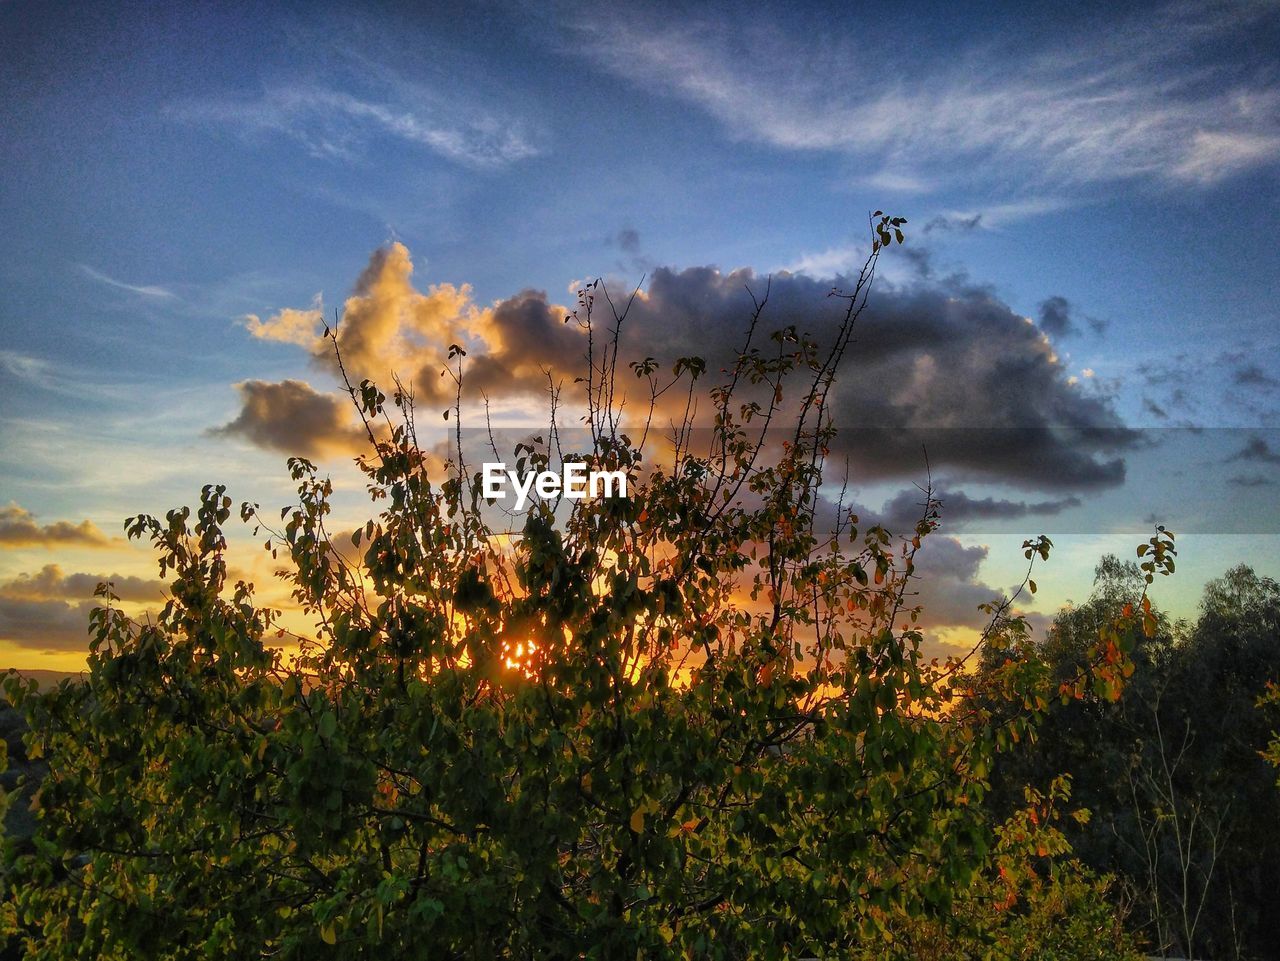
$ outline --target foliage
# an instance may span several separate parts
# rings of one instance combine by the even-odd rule
[[[989,805],[997,818],[1015,807],[1023,784],[1041,784],[1058,772],[1072,772],[1075,800],[1094,812],[1089,823],[1067,826],[1066,834],[1076,855],[1093,870],[1114,874],[1123,899],[1133,904],[1133,919],[1152,947],[1160,953],[1188,957],[1268,957],[1280,934],[1270,903],[1280,878],[1280,795],[1262,758],[1268,738],[1267,717],[1255,707],[1280,665],[1280,588],[1243,566],[1206,585],[1199,618],[1194,625],[1174,625],[1156,611],[1156,632],[1136,638],[1132,659],[1135,670],[1118,700],[1054,704],[1036,731],[1036,741],[998,759]],[[1144,579],[1138,566],[1107,557],[1098,568],[1096,590],[1088,602],[1060,613],[1047,637],[1024,653],[1058,676],[1074,673],[1099,625],[1135,602]]]
[[[1269,742],[1266,748],[1262,753],[1265,760],[1280,770],[1280,733],[1273,731]],[[1273,681],[1269,681],[1265,694],[1259,698],[1258,706],[1262,708],[1280,705],[1280,686]],[[1280,786],[1280,776],[1276,783]]]
[[[780,958],[890,955],[913,924],[940,924],[991,944],[1007,912],[951,910],[1013,844],[982,806],[996,754],[1026,736],[1052,697],[1115,696],[1127,668],[1128,630],[1110,625],[1071,679],[1008,667],[994,672],[1006,713],[983,708],[961,664],[926,660],[909,595],[916,554],[938,518],[930,495],[915,529],[899,540],[820,499],[832,426],[826,398],[867,296],[879,253],[900,235],[901,219],[876,214],[873,246],[834,340],[820,346],[791,328],[758,338],[766,298],[758,303],[738,359],[708,391],[702,360],[639,361],[630,370],[652,399],[684,393],[689,400],[661,460],[646,453],[647,421],[620,426],[619,314],[605,337],[593,315],[599,284],[584,288],[575,320],[592,332],[592,356],[581,386],[592,443],[580,459],[631,475],[629,498],[536,505],[513,532],[493,523],[458,435],[446,480],[429,477],[408,391],[349,384],[374,450],[358,461],[380,513],[348,537],[329,531],[332,487],[306,460],[290,461],[299,496],[275,528],[255,504],[240,510],[274,555],[286,556],[295,601],[316,623],[296,660],[283,655],[276,612],[256,606],[251,584],[228,584],[227,535],[233,503],[221,486],[205,487],[198,509],[129,519],[128,536],[152,542],[172,597],[154,622],[130,621],[103,586],[86,681],[42,697],[15,677],[7,688],[31,718],[30,753],[48,758],[34,853],[14,859],[7,880],[29,958]],[[1036,883],[1046,897],[1017,923],[1042,927],[1088,896],[1057,869]],[[1022,631],[1010,597],[992,607],[991,640]],[[691,427],[699,396],[714,409],[710,441],[696,450]],[[521,469],[548,465],[555,445],[538,439],[519,448]],[[460,422],[465,349],[449,352]],[[1051,547],[1044,538],[1027,543],[1028,575]]]
[[[1134,938],[1125,931],[1115,908],[1107,898],[1113,892],[1111,879],[1094,875],[1069,856],[1070,846],[1058,826],[1070,795],[1070,779],[1060,776],[1043,792],[1027,786],[1024,791],[1024,805],[996,830],[997,842],[991,864],[958,897],[952,911],[964,920],[960,926],[920,918],[911,923],[903,937],[916,961],[949,961],[963,959],[1023,959],[1031,961],[1135,961],[1142,957]],[[1077,808],[1065,814],[1068,823],[1088,823],[1089,812]],[[880,956],[870,951],[867,958]]]

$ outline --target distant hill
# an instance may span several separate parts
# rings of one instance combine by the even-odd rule
[[[40,690],[47,690],[55,686],[61,681],[68,678],[80,678],[83,672],[73,672],[37,669],[18,669],[18,673],[23,677],[36,679]],[[0,677],[7,673],[7,669],[0,669]]]

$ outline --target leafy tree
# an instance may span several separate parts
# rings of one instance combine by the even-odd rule
[[[239,513],[287,563],[295,601],[316,623],[295,659],[280,652],[278,614],[255,604],[252,584],[228,584],[226,529],[234,508],[222,486],[205,487],[198,509],[129,519],[128,535],[152,542],[172,596],[154,622],[126,618],[106,585],[95,615],[87,680],[42,696],[16,678],[7,687],[31,718],[30,753],[48,758],[34,852],[14,858],[5,880],[29,958],[781,958],[909,955],[910,933],[924,923],[965,930],[974,945],[997,946],[1007,910],[949,911],[972,885],[997,883],[1010,847],[982,805],[995,755],[1027,733],[1052,697],[1116,691],[1127,665],[1120,634],[1096,643],[1077,676],[1053,684],[1038,670],[993,672],[1012,709],[994,725],[960,663],[924,659],[909,592],[916,554],[937,520],[933,498],[902,540],[825,504],[818,494],[833,428],[826,400],[884,247],[901,237],[901,219],[876,215],[871,255],[852,290],[838,335],[822,346],[789,329],[758,335],[767,297],[757,307],[738,358],[709,390],[703,361],[685,357],[665,371],[649,358],[630,367],[651,398],[685,392],[689,401],[664,460],[646,453],[644,419],[620,425],[619,314],[605,332],[594,315],[599,284],[584,289],[575,319],[591,332],[592,355],[581,387],[592,444],[571,459],[631,475],[629,497],[534,505],[515,531],[496,523],[457,434],[447,478],[429,477],[408,392],[386,397],[370,382],[347,386],[369,430],[371,453],[357,461],[380,512],[347,538],[330,532],[332,484],[301,458],[289,462],[299,499],[274,519],[249,503]],[[519,468],[543,468],[556,456],[554,415],[548,437],[519,446]],[[992,607],[991,638],[1021,629],[1008,598]],[[708,436],[691,431],[696,398],[709,398],[715,420]],[[1061,848],[1026,851],[1023,866],[1042,878]],[[460,421],[465,349],[449,352]],[[1028,573],[1050,548],[1044,539],[1027,543]],[[1172,545],[1155,538],[1163,564]]]
[[[1070,701],[1052,706],[1035,733],[1035,743],[999,758],[989,802],[997,817],[1014,809],[1024,784],[1044,784],[1061,771],[1073,774],[1073,799],[1093,813],[1088,821],[1064,829],[1075,855],[1094,870],[1115,874],[1149,943],[1163,953],[1191,957],[1266,957],[1280,933],[1273,928],[1270,893],[1278,882],[1280,806],[1261,754],[1268,739],[1267,721],[1254,707],[1280,665],[1280,592],[1274,582],[1239,566],[1206,586],[1200,616],[1194,625],[1172,625],[1156,611],[1154,635],[1135,634],[1132,659],[1134,672],[1117,701]],[[1136,604],[1145,576],[1137,566],[1108,556],[1098,565],[1096,590],[1087,603],[1062,611],[1044,641],[1029,646],[1055,677],[1074,674],[1100,624]]]
[[[1280,585],[1240,564],[1205,586],[1198,619],[1171,663],[1166,728],[1182,753],[1181,790],[1187,822],[1196,813],[1200,829],[1196,838],[1182,841],[1197,861],[1183,868],[1203,880],[1208,892],[1202,917],[1203,953],[1224,957],[1268,957],[1280,941],[1280,923],[1273,906],[1274,892],[1280,884],[1280,799],[1263,756],[1270,730],[1255,704],[1280,674]]]

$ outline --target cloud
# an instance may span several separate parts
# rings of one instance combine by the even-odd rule
[[[1280,136],[1273,134],[1256,134],[1244,131],[1227,131],[1223,132],[1197,131],[1183,159],[1174,169],[1174,174],[1180,179],[1202,183],[1212,183],[1232,174],[1274,161],[1280,151]]]
[[[1279,91],[1264,63],[1252,74],[1247,63],[1219,52],[1266,14],[1266,5],[1234,8],[1230,17],[1217,7],[1185,4],[1116,23],[1105,35],[1055,36],[1055,46],[1029,47],[991,43],[917,61],[899,50],[891,70],[867,54],[867,37],[842,42],[789,30],[787,24],[762,17],[730,23],[707,15],[663,19],[640,10],[578,11],[571,25],[587,42],[572,48],[646,91],[660,91],[690,103],[720,121],[729,136],[795,151],[829,151],[850,155],[871,166],[881,188],[973,180],[1072,187],[1142,178],[1177,184],[1208,184],[1276,161],[1280,153]]]
[[[317,295],[311,307],[306,309],[284,308],[264,322],[258,315],[248,314],[243,319],[244,325],[251,335],[258,339],[293,344],[314,349],[321,335],[324,318],[321,297]]]
[[[623,252],[635,256],[640,254],[640,236],[637,230],[633,228],[624,228],[617,233],[616,242],[618,246]]]
[[[432,284],[426,293],[419,292],[411,282],[414,269],[409,250],[399,242],[375,250],[343,308],[337,336],[342,358],[356,380],[367,378],[386,384],[392,371],[411,381],[423,399],[434,402],[449,395],[439,376],[450,343],[463,343],[483,324],[468,285]],[[311,353],[321,367],[331,369],[334,362],[330,345],[318,342]]]
[[[830,277],[846,274],[861,264],[867,258],[867,249],[865,245],[850,244],[830,247],[822,251],[804,254],[782,267],[779,271],[794,274],[802,274],[815,278]]]
[[[921,281],[878,289],[831,400],[838,427],[836,457],[849,456],[860,479],[919,477],[924,469],[923,446],[934,466],[958,480],[996,480],[1038,489],[1073,491],[1117,485],[1125,475],[1123,453],[1138,446],[1138,435],[1124,426],[1106,398],[1075,385],[1045,334],[986,289],[954,277],[940,283]],[[467,346],[463,393],[499,400],[529,399],[547,391],[547,370],[566,382],[585,373],[586,332],[542,291],[527,290],[483,308],[472,302],[470,287],[441,284],[421,293],[413,285],[410,252],[398,242],[375,252],[345,305],[336,337],[352,381],[368,378],[387,385],[394,370],[425,404],[451,400],[452,383],[440,375],[450,342]],[[625,322],[622,350],[626,358],[654,357],[668,365],[683,356],[703,356],[713,373],[731,365],[752,310],[748,287],[762,293],[768,281],[748,269],[725,272],[709,267],[657,268],[632,302]],[[244,404],[239,418],[217,431],[290,453],[351,451],[364,441],[344,411],[349,402],[320,394],[306,383],[248,381],[240,386]],[[829,343],[843,314],[842,301],[829,298],[833,280],[784,273],[773,277],[760,336],[789,325]],[[314,365],[332,372],[333,358],[322,342],[309,351]],[[620,389],[645,390],[624,372]],[[596,291],[597,311],[605,311],[603,292]]]
[[[469,285],[438,284],[421,293],[413,284],[413,260],[404,244],[394,243],[375,251],[344,305],[336,336],[343,364],[353,384],[368,379],[385,386],[399,375],[421,405],[448,403],[453,397],[453,382],[441,376],[451,343],[469,348],[464,382],[469,399],[488,394],[499,398],[539,394],[547,389],[546,369],[556,367],[573,375],[585,364],[586,339],[578,325],[565,323],[566,308],[552,304],[543,291],[525,291],[483,309],[473,301]],[[349,400],[320,392],[301,380],[272,383],[252,379],[239,385],[243,409],[234,421],[214,430],[214,434],[240,437],[265,448],[312,457],[363,450],[368,438],[352,420]],[[321,320],[318,307],[302,311],[284,309],[267,321],[246,324],[252,335],[307,346],[313,366],[333,376],[339,373],[331,344],[311,335]]]
[[[539,392],[546,388],[545,368],[550,365],[577,370],[587,344],[578,327],[565,324],[566,308],[551,304],[544,292],[527,290],[485,308],[474,303],[470,285],[435,284],[422,294],[413,284],[413,263],[407,247],[397,242],[376,250],[345,303],[337,330],[337,341],[343,362],[356,379],[366,378],[386,384],[394,372],[412,386],[420,402],[437,403],[452,399],[453,383],[440,376],[451,344],[457,343],[470,349],[464,383],[472,398],[485,391],[505,395]],[[335,360],[330,347],[322,342],[312,349],[313,360],[322,368],[333,370]]]
[[[1280,453],[1271,450],[1266,440],[1258,435],[1249,439],[1241,450],[1228,458],[1226,462],[1248,462],[1274,464],[1280,464]]]
[[[82,273],[94,280],[112,287],[130,292],[147,298],[164,299],[177,299],[177,295],[167,288],[155,285],[136,285],[124,282],[111,277],[85,264],[79,264],[78,266]]]
[[[580,326],[573,322],[566,323],[567,309],[549,302],[544,291],[526,290],[502,301],[485,314],[485,325],[480,331],[488,349],[475,357],[469,375],[472,388],[492,396],[507,392],[528,396],[544,393],[548,387],[547,370],[570,377],[585,373],[587,340]]]
[[[928,180],[909,171],[885,169],[873,174],[859,178],[859,182],[867,188],[879,192],[901,194],[928,193],[935,185]]]
[[[1257,474],[1250,475],[1236,475],[1228,478],[1227,483],[1237,487],[1248,488],[1256,488],[1270,486],[1274,486],[1276,482]]]
[[[1039,307],[1040,327],[1054,339],[1060,339],[1076,333],[1077,329],[1072,318],[1072,310],[1070,302],[1064,297],[1056,295],[1048,298],[1041,303]]]
[[[615,263],[615,269],[623,274],[646,273],[653,268],[654,263],[644,251],[639,231],[631,227],[624,227],[615,234],[604,239],[605,247],[616,247],[623,256]]]
[[[237,385],[243,401],[242,410],[233,421],[209,431],[214,436],[237,437],[263,448],[295,456],[314,458],[355,453],[368,448],[368,436],[355,421],[350,400],[335,394],[317,392],[306,381],[286,380],[278,383],[250,380]]]
[[[1073,204],[1063,196],[1038,195],[995,203],[984,204],[981,209],[945,210],[935,215],[926,222],[921,232],[925,235],[937,233],[969,233],[979,230],[994,231],[1025,220],[1067,209]]]
[[[1274,398],[1280,382],[1267,363],[1269,345],[1242,341],[1215,351],[1203,351],[1193,354],[1184,351],[1140,363],[1134,369],[1143,384],[1156,390],[1149,392],[1159,407],[1171,415],[1182,414],[1185,418],[1195,416],[1195,426],[1237,426],[1241,424],[1268,425],[1278,416]]]
[[[175,106],[172,112],[180,119],[223,125],[258,136],[282,135],[302,145],[314,157],[357,162],[373,151],[378,138],[392,138],[470,168],[499,168],[539,153],[522,124],[511,117],[462,102],[455,92],[448,97],[432,96],[418,89],[411,98],[387,86],[387,99],[365,98],[321,85],[293,84],[270,87],[254,100],[190,103]]]
[[[1002,597],[1002,591],[981,582],[978,569],[988,556],[990,550],[984,546],[964,546],[956,538],[935,535],[924,542],[917,556],[917,586],[920,593],[915,599],[923,607],[920,626],[927,630],[958,627],[981,628],[990,617],[979,610],[979,606]]]
[[[934,492],[941,505],[940,510],[941,523],[948,526],[962,525],[975,520],[991,520],[1018,519],[1030,516],[1054,516],[1067,509],[1081,506],[1081,499],[1074,496],[1036,502],[1014,501],[989,497],[973,498],[961,491],[942,491]],[[905,489],[889,500],[878,514],[886,529],[900,535],[911,531],[919,520],[923,509],[923,496],[917,489]]]
[[[1081,490],[1119,484],[1124,478],[1123,452],[1139,445],[1137,435],[1125,427],[1106,399],[1074,385],[1045,335],[985,289],[961,283],[918,283],[878,289],[860,325],[831,401],[838,429],[836,453],[850,455],[855,473],[866,479],[921,476],[924,465],[922,445],[936,469],[948,468],[959,480],[1002,480],[1042,489]],[[712,267],[658,268],[628,314],[623,352],[670,361],[685,355],[705,356],[712,371],[729,365],[752,308],[748,287],[762,294],[767,282],[748,269],[724,273]],[[793,325],[822,342],[830,340],[843,313],[841,301],[828,298],[833,282],[799,275],[773,276],[761,332]]]
[[[1254,387],[1269,389],[1280,386],[1280,380],[1265,371],[1257,363],[1248,363],[1237,368],[1232,375],[1232,380],[1236,385],[1246,387]]]
[[[61,600],[0,596],[0,640],[29,649],[48,651],[68,651],[85,650],[88,644],[90,615],[98,603],[90,600],[72,603]]]
[[[45,389],[54,389],[60,380],[58,371],[49,362],[39,358],[9,350],[0,350],[0,369],[4,374]]]
[[[99,583],[109,582],[117,597],[126,602],[155,602],[165,600],[166,594],[163,581],[141,578],[132,575],[75,573],[65,574],[57,564],[47,564],[34,574],[23,574],[0,584],[0,597],[43,601],[56,600],[82,601],[92,599]]]
[[[93,596],[99,582],[109,581],[120,601],[145,604],[158,603],[167,599],[163,581],[118,574],[64,573],[57,564],[48,564],[35,574],[21,574],[0,584],[0,640],[32,650],[56,652],[84,651],[88,645],[91,612],[104,603]]]
[[[937,215],[925,224],[921,232],[927,235],[934,232],[954,232],[967,233],[979,228],[982,222],[983,217],[982,213],[975,213],[969,216],[947,215]]]
[[[98,527],[88,520],[75,524],[66,520],[44,525],[37,523],[34,515],[13,501],[6,506],[0,508],[0,544],[12,547],[55,547],[60,546],[102,548],[111,546],[116,542],[106,536]]]

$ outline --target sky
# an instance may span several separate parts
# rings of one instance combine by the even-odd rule
[[[545,403],[543,366],[572,371],[583,345],[560,321],[581,283],[602,276],[615,291],[642,285],[623,349],[666,359],[698,353],[723,366],[750,317],[750,290],[770,289],[769,321],[830,332],[838,304],[827,297],[865,258],[870,210],[907,217],[907,243],[885,255],[867,317],[846,363],[835,411],[864,517],[901,520],[923,478],[922,442],[943,499],[943,528],[925,552],[934,641],[961,644],[979,622],[976,606],[1019,580],[1022,539],[1047,532],[1058,546],[1031,609],[1041,627],[1060,605],[1086,598],[1101,554],[1129,556],[1159,522],[1178,533],[1179,573],[1153,596],[1176,616],[1192,617],[1202,584],[1240,562],[1280,577],[1280,314],[1273,292],[1280,288],[1280,6],[1272,2],[1140,4],[439,4],[409,12],[396,5],[35,4],[0,1],[0,667],[72,669],[83,663],[93,583],[109,575],[137,611],[164,598],[149,550],[123,540],[123,518],[193,502],[204,483],[227,483],[235,500],[288,503],[287,455],[307,454],[332,473],[351,519],[362,509],[350,459],[360,441],[316,332],[338,309],[354,369],[385,383],[393,370],[414,382],[430,408],[447,344],[467,343],[477,379],[512,423]],[[262,557],[244,565],[269,601],[273,574]]]

